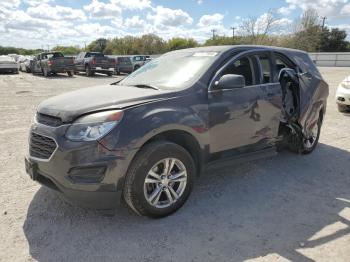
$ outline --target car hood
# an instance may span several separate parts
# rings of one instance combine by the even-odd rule
[[[95,111],[113,109],[121,109],[136,105],[142,104],[164,99],[164,95],[174,92],[167,90],[158,90],[142,88],[139,88],[131,86],[107,85],[103,85],[90,88],[85,88],[75,91],[70,92],[47,99],[40,104],[37,111],[42,114],[61,118],[62,122],[70,122],[82,115]],[[166,97],[169,98],[168,94]]]

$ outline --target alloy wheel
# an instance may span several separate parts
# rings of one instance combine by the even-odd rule
[[[148,172],[145,179],[144,184],[144,194],[147,201],[151,206],[158,208],[165,208],[170,206],[176,202],[183,194],[186,188],[187,182],[187,171],[184,164],[180,160],[173,158],[167,158],[160,161],[153,166]]]

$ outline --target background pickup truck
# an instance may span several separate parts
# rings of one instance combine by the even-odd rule
[[[66,73],[70,76],[73,76],[74,70],[74,62],[73,57],[64,57],[63,53],[57,52],[44,52],[46,53],[41,53],[35,56],[30,65],[30,69],[33,74],[41,73],[46,77],[52,74],[61,73]]]
[[[74,62],[75,68],[75,72],[85,72],[87,76],[91,76],[96,72],[105,74],[111,77],[115,70],[115,59],[110,58],[101,53],[95,52],[81,52],[76,58]]]

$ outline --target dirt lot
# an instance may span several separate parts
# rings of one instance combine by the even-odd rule
[[[27,134],[37,106],[45,98],[78,88],[113,82],[115,78],[100,76],[93,78],[78,76],[73,79],[63,76],[47,79],[29,74],[11,75],[0,75],[0,148],[0,261],[208,261],[315,261],[350,261],[350,117],[337,112],[334,97],[337,84],[350,73],[350,68],[322,68],[322,73],[331,86],[328,110],[318,150],[308,156],[300,156],[284,152],[273,158],[242,164],[219,170],[214,174],[203,174],[188,202],[181,210],[172,216],[161,220],[153,220],[136,216],[123,206],[114,217],[104,217],[94,211],[73,207],[61,201],[55,194],[33,182],[25,175],[23,160],[27,147]]]

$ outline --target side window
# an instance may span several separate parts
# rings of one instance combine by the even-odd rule
[[[222,75],[231,74],[241,75],[244,76],[246,82],[246,86],[250,86],[254,84],[254,75],[253,64],[251,58],[247,57],[244,57],[237,60],[227,67],[222,73]]]
[[[272,82],[272,73],[270,60],[268,56],[266,55],[260,55],[256,57],[258,58],[261,68],[262,75],[261,78],[262,78],[261,80],[262,84],[266,84]]]

